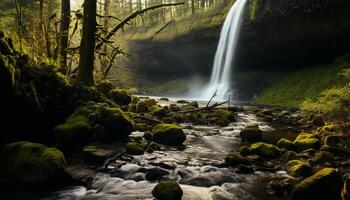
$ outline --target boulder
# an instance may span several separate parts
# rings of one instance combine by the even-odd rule
[[[183,193],[182,189],[181,188],[177,182],[173,181],[162,181],[156,185],[152,192],[152,194],[156,199],[161,200],[181,200]]]
[[[56,139],[57,145],[65,150],[70,150],[75,147],[79,147],[93,141],[125,140],[133,130],[134,126],[133,122],[124,112],[117,108],[110,108],[107,104],[90,102],[83,106],[77,108],[75,112],[68,118],[64,124],[59,125],[54,128],[53,132]]]
[[[346,151],[350,151],[350,137],[347,135],[342,135],[339,134],[335,135],[330,135],[326,136],[324,142],[326,145],[335,149],[346,150]]]
[[[96,84],[96,86],[95,86],[98,91],[106,95],[108,95],[110,91],[114,88],[113,84],[110,81],[104,80]]]
[[[146,99],[144,102],[149,106],[147,107],[151,107],[157,105],[157,103],[155,99]]]
[[[151,181],[158,181],[162,180],[163,176],[165,176],[169,174],[169,172],[161,168],[153,168],[151,169],[147,172],[145,178],[146,176],[146,180]]]
[[[139,102],[136,107],[136,112],[139,113],[145,113],[149,111],[149,106],[144,102]]]
[[[109,150],[99,145],[95,145],[95,144],[93,145],[88,145],[83,148],[83,154],[85,162],[92,164],[102,164],[104,163],[106,159],[110,158],[112,155],[112,151]]]
[[[83,115],[71,115],[64,124],[59,125],[54,128],[53,132],[56,143],[57,146],[62,150],[67,152],[71,152],[76,150],[89,143],[92,142],[93,138],[93,129],[87,117]]]
[[[118,89],[114,89],[110,91],[108,95],[111,99],[119,105],[121,106],[128,105],[131,101],[132,100],[130,95],[128,95],[128,93],[126,91]]]
[[[49,148],[44,145],[30,142],[18,142],[5,145],[2,149],[0,155],[0,160],[1,162],[0,169],[1,178],[10,183],[21,186],[37,187],[48,187],[59,186],[67,183],[71,180],[65,169],[67,164],[63,153],[55,148]]]
[[[294,146],[293,142],[287,139],[283,138],[281,139],[277,142],[277,147],[281,149],[291,150],[295,147]]]
[[[215,111],[216,123],[217,125],[222,126],[227,126],[230,122],[234,122],[235,121],[235,117],[234,114],[230,111],[223,109],[218,109]]]
[[[301,200],[320,199],[324,199],[341,200],[340,195],[343,183],[342,178],[337,169],[331,168],[324,168],[313,175],[305,179],[300,183],[295,186],[292,196],[292,200]]]
[[[235,167],[242,164],[247,164],[247,160],[243,157],[239,154],[241,153],[236,152],[232,152],[227,155],[226,155],[225,159],[225,163],[229,166],[231,167]]]
[[[256,154],[262,157],[262,158],[271,159],[275,158],[279,156],[280,156],[280,150],[276,147],[274,145],[261,142],[257,142],[259,143],[255,143],[250,146],[251,152],[251,153]]]
[[[262,140],[262,132],[259,128],[258,126],[248,126],[243,129],[242,129],[240,133],[240,138],[241,136],[242,141],[249,142],[258,142]]]
[[[311,160],[312,163],[318,165],[322,165],[328,163],[332,165],[334,165],[335,164],[334,155],[331,153],[327,151],[320,151],[316,153],[316,154]]]
[[[160,107],[157,107],[153,109],[153,115],[160,117],[164,117],[168,115],[168,110],[164,108]]]
[[[135,155],[140,155],[144,154],[145,150],[145,149],[143,145],[143,144],[135,142],[128,142],[125,147],[128,154]]]
[[[298,177],[306,177],[312,174],[312,169],[309,163],[299,160],[292,160],[287,163],[287,171],[291,176]]]
[[[292,151],[287,151],[283,154],[282,158],[283,156],[283,159],[288,160],[294,160],[298,158],[298,154],[296,152]]]
[[[155,141],[161,144],[172,146],[178,146],[182,145],[185,140],[186,140],[186,136],[181,127],[177,125],[173,124],[159,124],[154,127],[152,132],[153,134],[154,141]]]
[[[147,131],[145,133],[144,131],[143,138],[148,141],[153,141],[153,134],[151,132]]]
[[[318,149],[320,148],[321,143],[317,135],[315,134],[306,133],[302,133],[298,135],[294,142],[294,144],[297,150],[301,151],[312,148],[317,150]]]

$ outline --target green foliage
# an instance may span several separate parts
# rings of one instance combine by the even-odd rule
[[[334,64],[303,69],[295,71],[285,71],[274,78],[272,84],[261,93],[256,100],[256,103],[263,104],[278,105],[292,107],[299,107],[304,101],[308,99],[314,102],[318,98],[323,91],[331,88],[332,86],[343,85],[346,81],[344,77],[341,73],[343,69],[350,65],[338,64]]]
[[[249,17],[250,21],[255,21],[258,9],[259,9],[259,6],[260,0],[252,0],[249,5]]]
[[[148,39],[152,38],[156,40],[164,41],[174,39],[172,38],[183,36],[189,33],[193,34],[198,31],[205,29],[210,28],[220,27],[224,20],[228,11],[231,7],[233,0],[229,3],[219,3],[214,5],[206,10],[198,11],[193,15],[189,13],[184,16],[178,18],[171,23],[163,30],[156,35],[157,31],[161,29],[168,22],[166,21],[160,23],[154,24],[150,24],[145,26],[139,27],[132,31],[127,32],[131,39],[136,40]]]
[[[326,90],[322,92],[320,98],[315,101],[313,101],[309,99],[305,101],[301,104],[301,108],[305,111],[314,113],[321,114],[330,118],[335,119],[349,119],[350,115],[350,85],[348,84],[342,87],[337,87]]]

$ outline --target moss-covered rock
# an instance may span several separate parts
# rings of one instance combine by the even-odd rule
[[[242,156],[246,156],[250,154],[251,153],[251,149],[247,146],[243,146],[241,147],[240,147],[239,151]]]
[[[144,102],[149,106],[147,107],[151,107],[157,105],[157,103],[155,99],[146,99]]]
[[[294,160],[298,158],[298,154],[296,152],[292,151],[287,151],[283,154],[282,158],[285,160]]]
[[[66,123],[56,126],[53,131],[59,147],[64,149],[84,145],[92,141],[101,141],[120,140],[124,140],[128,138],[129,134],[133,131],[134,125],[133,121],[127,116],[124,112],[117,108],[112,108],[105,104],[99,103],[89,102],[84,106],[80,107],[67,119]]]
[[[190,103],[188,101],[184,100],[178,100],[177,103],[181,104],[185,104]]]
[[[195,108],[198,108],[199,106],[198,102],[197,101],[193,101],[187,104],[187,105],[191,106]]]
[[[234,122],[235,121],[235,117],[233,113],[230,111],[223,109],[217,109],[214,114],[216,119],[215,124],[221,126],[227,126],[230,122]]]
[[[155,142],[152,141],[148,143],[147,146],[149,148],[153,151],[160,151],[161,149],[161,145]]]
[[[186,136],[183,131],[182,128],[177,125],[173,124],[159,124],[154,127],[152,132],[153,134],[154,141],[159,142],[157,143],[173,146],[178,146],[182,145],[185,140],[186,140]]]
[[[128,153],[132,155],[140,155],[144,154],[145,150],[144,146],[143,145],[143,144],[135,142],[128,142],[125,147],[127,152]]]
[[[93,129],[87,117],[83,115],[72,115],[67,119],[66,123],[56,126],[53,131],[55,140],[56,140],[56,145],[61,149],[65,151],[69,151],[70,152],[75,150],[76,149],[80,148],[93,140]]]
[[[298,160],[292,160],[287,163],[287,171],[291,176],[298,177],[306,177],[310,175],[311,175],[312,171],[310,164],[304,161]]]
[[[312,163],[318,165],[322,165],[328,163],[332,165],[334,165],[335,164],[334,155],[331,153],[327,151],[320,151],[316,153],[316,154],[311,160]]]
[[[137,105],[136,110],[137,113],[145,113],[149,111],[149,105],[148,107],[147,103],[143,102],[139,102]]]
[[[67,164],[63,153],[54,148],[49,148],[44,145],[30,142],[19,142],[5,145],[1,151],[0,158],[1,162],[0,169],[1,179],[4,179],[9,182],[17,185],[34,187],[32,186],[48,187],[57,186],[68,183],[70,176],[66,173],[65,168]]]
[[[292,141],[291,141],[287,139],[284,138],[280,139],[277,143],[277,147],[281,149],[291,150],[294,149],[294,145]]]
[[[168,110],[162,107],[157,107],[153,109],[153,115],[160,117],[164,117],[168,115]]]
[[[114,87],[112,83],[110,81],[104,80],[105,81],[100,81],[100,82],[95,85],[97,86],[95,86],[98,91],[106,95],[108,95],[111,90],[115,88]]]
[[[163,101],[169,102],[168,101],[170,100],[167,98],[163,97],[158,100]]]
[[[181,188],[177,182],[173,181],[163,181],[159,183],[158,183],[152,192],[152,195],[159,200],[181,200],[183,193],[182,189]]]
[[[153,134],[151,132],[147,131],[145,132],[144,132],[143,136],[145,140],[149,141],[153,141]]]
[[[249,142],[258,142],[262,140],[262,132],[259,128],[258,126],[248,126],[243,129],[242,129],[240,133],[240,138],[241,136],[242,141]]]
[[[145,132],[143,131],[151,131],[152,129],[152,127],[145,123],[137,123],[135,126],[135,130],[141,131]]]
[[[251,152],[260,156],[263,158],[270,159],[276,158],[276,157],[280,156],[280,150],[276,147],[274,145],[261,142],[257,142],[259,143],[255,143],[250,146]]]
[[[226,154],[225,161],[225,162],[228,166],[235,167],[241,164],[247,164],[247,160],[244,157],[243,158],[239,152],[232,152],[227,155]]]
[[[340,196],[341,190],[343,183],[342,178],[336,169],[332,168],[324,168],[312,176],[305,179],[300,183],[295,186],[292,197],[293,200],[301,200],[320,199],[324,199],[341,200]]]
[[[128,105],[131,101],[131,97],[126,91],[118,89],[114,89],[110,91],[108,95],[111,99],[119,105],[124,106],[124,105]]]
[[[347,135],[342,135],[338,134],[336,135],[330,135],[326,136],[324,141],[325,145],[326,145],[332,148],[336,149],[349,151],[350,149],[350,137]]]
[[[315,134],[306,133],[302,133],[298,135],[294,142],[294,144],[297,150],[301,151],[312,148],[317,150],[318,149],[320,148],[321,143],[317,135]]]
[[[102,164],[104,163],[106,159],[110,158],[112,155],[112,151],[109,150],[99,145],[95,144],[91,145],[84,146],[83,151],[83,157],[85,162],[92,164]]]

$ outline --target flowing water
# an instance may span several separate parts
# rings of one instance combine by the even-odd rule
[[[232,95],[231,88],[231,82],[232,68],[234,64],[235,54],[237,43],[239,36],[243,14],[244,14],[245,6],[248,0],[237,0],[232,7],[229,12],[225,20],[221,33],[220,38],[215,57],[213,67],[212,75],[208,86],[203,90],[202,95],[202,99],[208,99],[212,97],[215,92],[216,94],[215,100],[222,100],[227,99],[229,95]]]
[[[238,136],[241,129],[249,125],[257,125],[263,130],[270,130],[274,129],[266,123],[259,120],[247,106],[244,112],[238,113],[237,122],[233,123],[226,127],[198,126],[186,124],[182,124],[187,137],[185,144],[186,148],[169,148],[163,151],[156,151],[150,154],[146,153],[140,156],[130,156],[118,159],[115,164],[122,167],[114,169],[112,164],[109,173],[97,173],[90,189],[80,186],[69,187],[49,195],[51,199],[121,199],[125,200],[146,199],[153,199],[151,192],[157,183],[157,181],[151,182],[145,179],[145,173],[151,169],[157,169],[167,173],[165,179],[177,180],[180,184],[184,192],[182,200],[228,200],[265,199],[256,193],[259,187],[267,185],[259,181],[276,176],[284,176],[284,171],[276,174],[256,171],[254,174],[246,175],[236,173],[236,169],[221,167],[225,156],[228,152],[239,149],[242,144]],[[134,132],[131,136],[138,136],[144,134],[140,132]]]

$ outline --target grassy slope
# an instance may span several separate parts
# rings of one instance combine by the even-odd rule
[[[285,72],[280,72],[280,77],[276,76],[271,86],[264,90],[261,95],[257,98],[256,103],[262,104],[279,105],[293,107],[299,107],[303,101],[308,99],[312,100],[316,100],[319,96],[321,92],[325,90],[335,86],[344,84],[345,80],[342,74],[341,74],[344,68],[350,67],[350,65],[338,64],[328,65],[314,67],[295,71]]]
[[[172,39],[190,34],[199,30],[204,30],[220,26],[223,22],[228,11],[232,4],[233,0],[231,0],[230,3],[226,4],[221,3],[217,4],[205,11],[198,11],[193,15],[189,13],[181,17],[177,18],[171,23],[167,27],[157,34],[155,33],[158,31],[168,23],[168,21],[162,23],[150,24],[143,26],[127,30],[127,37],[131,40],[137,40],[152,39],[162,41],[170,40]]]

